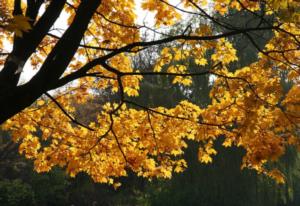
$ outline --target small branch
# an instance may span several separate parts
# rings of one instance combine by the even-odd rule
[[[154,140],[157,153],[158,153],[158,155],[160,154],[157,140],[154,128],[152,124],[150,115],[150,111],[147,110],[146,113],[147,111],[147,116],[150,127],[152,132],[152,136]]]
[[[130,164],[128,161],[125,154],[123,150],[116,134],[113,129],[112,127],[111,131],[116,141],[118,147],[124,159],[126,164],[128,164],[129,163]],[[111,113],[110,116],[111,121],[113,121],[113,116]]]
[[[105,48],[106,47],[93,46],[82,44],[81,44],[78,46],[83,48],[90,49],[105,51],[114,51],[117,49]],[[62,38],[56,35],[51,33],[47,33],[47,35],[58,40]]]
[[[68,113],[60,104],[58,101],[47,92],[45,92],[45,95],[51,99],[64,114],[74,123],[91,131],[95,131],[94,129],[79,122],[69,114]]]
[[[149,108],[145,106],[139,104],[135,102],[133,102],[129,100],[124,100],[124,103],[127,103],[133,105],[137,107],[139,107],[147,111],[161,115],[166,117],[171,118],[187,121],[193,122],[196,123],[203,125],[209,126],[220,127],[225,126],[226,124],[230,124],[233,122],[229,122],[222,124],[218,124],[208,123],[200,121],[200,120],[196,122],[188,118],[177,116],[172,115],[157,111],[154,109]]]
[[[108,132],[111,132],[113,126],[113,122],[111,122],[109,127],[107,131],[102,135],[101,135],[95,143],[95,144],[90,147],[87,152],[82,155],[86,155],[90,153],[90,151],[94,149],[101,141],[103,139],[110,133]]]
[[[183,35],[174,36],[161,39],[157,40],[149,41],[134,42],[125,46],[118,48],[107,54],[103,56],[97,58],[87,63],[82,67],[75,72],[57,81],[61,82],[50,86],[49,90],[50,89],[55,89],[58,85],[62,85],[74,80],[82,75],[87,73],[90,69],[97,65],[101,65],[107,68],[110,68],[106,63],[106,61],[117,55],[125,52],[129,52],[136,48],[143,47],[148,47],[157,45],[164,44],[179,40],[194,41],[209,41],[227,37],[237,35],[241,35],[253,31],[264,31],[279,28],[275,26],[273,27],[246,28],[218,34],[214,35],[203,36]],[[120,71],[113,71],[116,73],[120,73]]]

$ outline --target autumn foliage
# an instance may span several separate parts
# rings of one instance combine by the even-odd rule
[[[114,1],[110,0],[88,1],[73,0],[69,1],[18,1],[2,0],[0,9],[1,13],[0,38],[0,63],[3,68],[0,73],[0,112],[1,128],[10,132],[12,139],[20,144],[19,152],[34,161],[35,169],[39,172],[46,172],[55,166],[64,167],[71,176],[84,172],[88,173],[95,181],[119,186],[118,177],[126,176],[129,170],[146,178],[162,177],[171,178],[173,172],[181,172],[188,166],[182,156],[187,145],[187,139],[199,142],[198,158],[201,163],[212,163],[217,152],[214,148],[215,140],[222,138],[224,147],[242,147],[246,152],[241,167],[254,169],[271,177],[282,184],[284,177],[276,167],[269,167],[269,163],[276,162],[284,154],[287,147],[299,147],[300,105],[300,63],[299,56],[300,36],[299,19],[300,3],[296,0],[264,0],[260,1],[248,0],[183,0],[179,4],[166,0],[143,0],[141,6],[144,10],[154,14],[154,27],[138,23],[139,14],[135,12],[139,2],[132,0]],[[135,102],[132,97],[139,96],[142,77],[155,75],[172,77],[172,83],[187,88],[193,84],[192,76],[209,75],[213,87],[210,93],[211,103],[206,107],[201,107],[186,100],[180,102],[173,108],[158,107],[152,108]],[[257,50],[258,60],[249,65],[231,70],[230,65],[239,61],[236,50],[229,38],[235,36],[244,36]],[[76,108],[101,97],[101,91],[110,91],[118,96],[118,101],[109,101],[103,104],[93,120],[81,122],[76,116]],[[157,45],[161,46],[160,54],[156,58],[154,67],[146,70],[134,68],[132,61],[138,53]],[[226,21],[229,16],[244,11],[259,23],[237,27]],[[188,14],[206,21],[189,22],[181,31],[168,34],[164,32],[181,22]],[[23,71],[26,62],[37,73],[29,80],[20,83],[20,75]],[[257,45],[257,32],[272,32],[266,45]],[[53,26],[60,14],[67,16],[64,20],[67,26],[62,32]],[[191,59],[199,66],[199,71],[195,73],[189,72],[188,63]],[[293,85],[287,90],[283,89],[281,81],[284,74]],[[140,37],[143,31],[152,31],[151,37],[146,40]],[[5,49],[6,44],[13,44],[12,52]]]

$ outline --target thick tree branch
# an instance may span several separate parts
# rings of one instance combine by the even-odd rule
[[[48,7],[45,12],[30,32],[24,33],[22,38],[16,37],[13,46],[13,50],[7,59],[3,68],[0,73],[0,95],[10,90],[16,86],[19,80],[20,74],[23,68],[25,63],[35,50],[45,36],[56,20],[61,12],[65,3],[65,0],[58,1],[52,1]]]
[[[35,23],[39,10],[41,6],[44,2],[44,0],[27,0],[27,3],[26,16],[30,18],[30,22],[33,27],[34,22]]]
[[[29,83],[30,84],[35,85],[47,90],[48,86],[53,83],[57,81],[67,68],[68,65],[76,52],[82,38],[94,13],[102,1],[96,0],[94,1],[84,1],[80,4],[75,17],[73,21],[67,30],[60,39],[51,52],[47,57],[43,65],[37,74],[33,78]]]
[[[13,15],[22,15],[21,2],[21,0],[15,0],[14,2],[14,6]]]

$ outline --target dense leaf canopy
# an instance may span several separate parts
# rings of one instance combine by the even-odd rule
[[[296,0],[211,0],[184,0],[176,2],[165,0],[143,0],[141,4],[142,9],[154,15],[153,25],[140,22],[141,13],[135,11],[140,2],[132,0],[115,1],[111,0],[69,1],[39,0],[15,1],[1,0],[0,5],[0,63],[2,67],[0,74],[0,119],[2,129],[10,132],[13,140],[20,144],[19,152],[34,160],[35,168],[38,172],[46,172],[56,165],[63,166],[72,177],[81,172],[86,172],[97,182],[119,185],[115,178],[127,175],[129,170],[146,178],[160,177],[171,178],[173,172],[181,172],[188,166],[182,156],[188,140],[199,142],[198,160],[203,163],[211,163],[217,152],[214,148],[214,140],[222,138],[224,147],[238,146],[243,148],[246,152],[241,166],[254,169],[275,179],[279,182],[284,182],[284,178],[280,171],[268,164],[278,160],[289,146],[299,147],[300,103],[299,61],[300,36],[299,19],[300,3]],[[140,86],[146,76],[166,76],[172,79],[173,84],[188,92],[193,83],[193,76],[209,76],[213,88],[210,93],[211,103],[205,107],[197,105],[187,99],[180,102],[174,107],[151,107],[134,102],[134,98],[141,93]],[[231,38],[240,35],[257,49],[257,62],[230,70],[232,64],[238,65],[239,59]],[[136,56],[158,46],[160,50],[151,68],[136,68],[133,63]],[[78,108],[100,99],[101,105],[92,116],[81,121],[78,117]],[[244,25],[236,25],[231,19],[244,13],[251,17]],[[35,73],[31,79],[20,81],[21,74],[25,72],[25,64]],[[199,67],[198,72],[190,72],[189,65],[191,61]],[[281,81],[288,81],[293,84],[289,89],[283,88]],[[67,25],[61,29],[54,25],[57,20]],[[266,45],[259,43],[260,39],[265,39]],[[13,45],[12,50],[6,49],[9,44]],[[146,38],[142,37],[145,32],[150,35]],[[112,98],[104,98],[107,93]],[[191,19],[184,24],[185,19]]]

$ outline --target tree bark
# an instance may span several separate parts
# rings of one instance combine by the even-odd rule
[[[94,13],[101,3],[102,0],[82,1],[77,10],[74,20],[50,53],[41,67],[39,71],[29,82],[24,85],[19,86],[17,85],[20,75],[19,71],[23,69],[25,63],[34,52],[42,40],[46,35],[62,11],[63,7],[65,4],[66,0],[60,0],[58,1],[52,1],[43,15],[30,32],[24,34],[22,38],[15,38],[13,50],[6,60],[5,65],[0,74],[0,106],[1,110],[0,115],[0,124],[4,123],[4,122],[27,107],[28,107],[44,93],[52,89],[54,85],[58,82],[61,76],[67,68],[71,60],[75,54],[82,38]],[[32,16],[34,12],[29,12]]]

